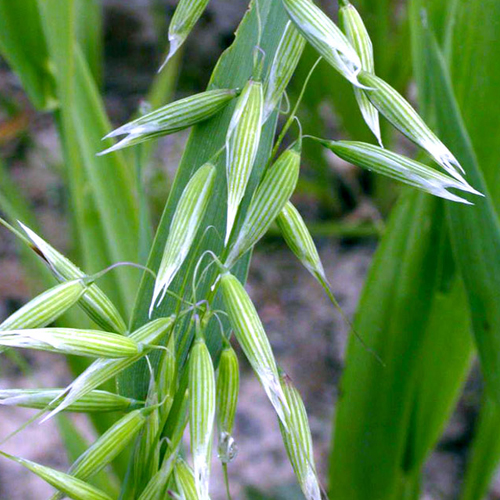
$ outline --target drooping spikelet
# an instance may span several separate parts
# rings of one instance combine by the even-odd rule
[[[127,135],[113,146],[98,154],[103,155],[121,149],[142,143],[149,140],[178,132],[206,120],[220,111],[238,94],[238,90],[226,89],[215,89],[193,95],[168,104],[137,119],[123,125],[109,133],[104,139],[123,135]]]
[[[479,194],[460,177],[461,181],[424,164],[385,149],[366,143],[351,141],[326,141],[319,141],[341,158],[359,167],[374,171],[442,198],[461,203],[470,204],[470,202],[448,191],[451,188],[476,194]]]
[[[300,395],[287,375],[281,374],[281,386],[285,395],[290,411],[287,417],[288,428],[285,428],[280,421],[280,428],[287,453],[298,481],[307,500],[321,500],[321,492],[314,462],[312,439],[305,407]]]
[[[142,352],[142,347],[131,338],[118,334],[92,330],[86,330],[70,328],[40,328],[36,329],[20,329],[0,331],[0,346],[41,350],[51,352],[100,358],[125,358],[134,356]]]
[[[190,400],[189,413],[189,422],[191,442],[191,451],[193,458],[193,465],[196,489],[201,500],[209,500],[209,480],[216,406],[216,387],[214,371],[211,357],[204,340],[198,337],[191,350],[189,364],[189,396]]]
[[[175,11],[169,26],[168,37],[170,45],[168,54],[166,59],[160,68],[160,71],[177,51],[184,42],[209,3],[209,0],[179,0]]]
[[[228,315],[236,337],[246,356],[264,388],[267,395],[283,425],[287,426],[286,417],[288,410],[287,404],[280,385],[278,370],[271,346],[257,312],[251,300],[243,286],[235,276],[227,272],[221,276],[220,282],[225,308]]]
[[[304,37],[318,52],[322,57],[347,79],[357,86],[361,86],[357,79],[357,76],[361,68],[361,61],[356,51],[342,32],[326,14],[310,0],[283,0],[284,5],[290,18],[300,32]]]
[[[256,157],[260,141],[262,123],[263,101],[262,83],[251,79],[247,83],[238,99],[226,136],[226,153],[227,190],[228,194],[226,232],[225,243],[227,244],[233,227],[240,203],[245,193],[247,184],[249,180]]]
[[[0,455],[18,463],[38,476],[52,486],[59,490],[63,494],[74,500],[112,500],[110,496],[91,485],[83,481],[72,476],[41,465],[32,461],[10,455],[0,451]]]
[[[126,358],[116,359],[98,359],[94,362],[72,382],[64,392],[64,397],[45,419],[46,420],[65,409],[91,391],[117,375],[140,359],[150,351],[153,346],[160,342],[163,338],[169,334],[174,323],[175,315],[167,318],[161,318],[148,323],[131,334],[130,338],[139,343],[143,343],[143,349],[140,354]]]
[[[206,212],[212,191],[216,170],[212,164],[207,163],[197,170],[185,187],[176,208],[171,224],[154,287],[149,313],[150,317],[154,308],[161,303],[169,286],[188,254]]]
[[[137,409],[144,404],[136,400],[106,391],[98,390],[93,390],[66,408],[66,411],[84,413],[95,413],[125,411]],[[51,402],[60,397],[64,394],[64,388],[54,388],[50,389],[6,389],[0,390],[0,405],[15,406],[37,409],[43,409],[51,406]]]
[[[269,75],[265,83],[264,92],[263,123],[265,123],[273,111],[280,102],[286,88],[296,69],[306,43],[305,39],[299,32],[290,20],[286,26],[270,67]]]
[[[353,5],[347,0],[342,0],[339,12],[339,18],[344,31],[348,39],[360,57],[361,67],[364,71],[374,73],[374,67],[373,46],[367,30],[360,15]],[[364,120],[377,139],[380,145],[383,146],[381,136],[378,110],[372,105],[370,101],[360,88],[354,87],[354,93]]]
[[[228,463],[235,457],[237,450],[233,435],[233,431],[239,392],[239,366],[237,357],[235,352],[229,344],[222,352],[219,362],[218,373],[216,387],[216,405],[217,423],[219,435],[218,450],[218,457],[224,463]]]
[[[359,75],[359,81],[367,86],[363,90],[373,104],[397,129],[422,148],[447,172],[466,187],[469,192],[478,193],[473,188],[469,186],[459,171],[463,172],[463,168],[451,152],[432,131],[411,105],[392,87],[382,79],[368,72],[362,71]]]
[[[117,309],[104,292],[96,285],[96,284],[92,284],[87,287],[87,291],[83,294],[79,303],[90,318],[106,331],[110,331],[120,333],[125,333],[127,329],[125,323]],[[33,249],[47,264],[58,280],[63,281],[87,279],[87,277],[84,272],[25,225],[19,222],[20,225],[33,245]]]
[[[300,153],[299,144],[296,145],[282,153],[276,162],[267,170],[252,199],[244,221],[237,238],[226,260],[227,267],[232,267],[236,261],[258,242],[267,231],[295,190],[300,168]]]

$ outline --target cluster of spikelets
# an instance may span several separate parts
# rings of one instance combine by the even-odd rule
[[[288,456],[306,499],[320,500],[322,493],[314,462],[312,443],[307,417],[300,395],[277,363],[259,316],[247,292],[230,270],[260,239],[276,221],[289,247],[335,302],[316,248],[300,214],[290,201],[299,175],[302,136],[267,167],[239,225],[240,206],[257,156],[262,126],[279,105],[307,41],[312,45],[322,58],[351,82],[363,117],[381,145],[312,138],[345,160],[391,177],[422,190],[453,201],[470,203],[448,190],[452,188],[479,195],[462,177],[460,164],[402,96],[374,74],[373,52],[369,36],[357,11],[345,0],[341,2],[340,16],[343,32],[310,0],[282,0],[290,18],[265,80],[261,80],[259,67],[242,89],[211,89],[160,108],[113,131],[108,137],[126,136],[103,154],[184,129],[213,116],[236,99],[226,138],[227,225],[222,255],[211,255],[217,269],[210,291],[201,303],[194,300],[173,316],[151,320],[131,333],[114,305],[95,282],[30,229],[22,225],[23,234],[10,227],[44,259],[60,283],[29,302],[0,325],[1,349],[27,348],[96,358],[66,389],[0,390],[0,403],[40,409],[46,419],[61,411],[126,413],[63,473],[4,453],[57,488],[54,498],[107,499],[111,497],[88,482],[135,439],[132,480],[125,485],[120,498],[154,499],[171,498],[207,500],[214,433],[217,427],[218,455],[225,469],[237,452],[233,432],[239,387],[238,361],[225,333],[217,371],[204,338],[209,320],[221,313],[210,308],[219,290],[234,335],[276,412]],[[204,217],[210,204],[217,175],[216,159],[196,168],[176,206],[151,299],[150,318],[169,290],[203,225]],[[97,389],[156,348],[161,354],[156,376],[152,376],[145,402]],[[379,113],[429,154],[445,172],[383,149],[380,133]],[[180,0],[170,27],[171,56],[179,49],[209,0]],[[186,377],[180,376],[175,344],[175,325],[187,316],[195,333],[187,364]],[[75,304],[79,304],[101,330],[47,327]],[[182,438],[187,424],[190,432],[191,466],[182,456]],[[293,112],[283,130],[293,121]]]

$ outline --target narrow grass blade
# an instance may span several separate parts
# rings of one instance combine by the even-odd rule
[[[26,0],[21,3],[8,0],[0,0],[0,50],[3,56],[18,75],[33,103],[37,108],[45,110],[54,108],[58,103],[55,91],[55,84],[53,76],[50,71],[49,59],[47,46],[42,27],[38,6],[36,0]]]
[[[119,155],[105,158],[96,158],[95,154],[102,148],[101,138],[110,128],[99,93],[90,70],[77,42],[76,0],[45,0],[39,2],[43,28],[57,85],[57,93],[60,103],[60,112],[55,116],[61,131],[62,146],[65,156],[75,224],[75,230],[86,269],[95,272],[115,262],[137,260],[138,222],[134,180],[132,172]],[[138,274],[128,269],[122,268],[104,278],[101,284],[122,311],[126,311],[126,305],[131,303]]]
[[[78,42],[96,83],[100,87],[102,83],[103,64],[103,6],[99,0],[76,0],[75,4],[76,34]]]
[[[470,344],[466,343],[470,325],[463,294],[457,294],[455,286],[450,286],[456,279],[450,245],[446,241],[446,223],[441,199],[417,192],[406,192],[394,210],[371,268],[354,322],[354,328],[365,341],[382,359],[383,365],[352,337],[349,341],[341,387],[342,395],[337,404],[329,473],[330,500],[363,500],[367,498],[394,499],[402,497],[401,488],[419,465],[430,449],[415,448],[413,433],[420,436],[420,445],[433,446],[452,408],[470,359]],[[453,324],[454,335],[442,337]],[[439,408],[434,406],[433,394],[440,398]],[[442,371],[444,359],[450,376]],[[447,358],[448,350],[456,354]],[[432,372],[434,379],[426,379]],[[450,342],[456,342],[452,349]]]
[[[500,442],[498,430],[500,423],[500,410],[498,403],[485,395],[482,402],[480,418],[476,423],[474,431],[474,440],[468,457],[466,473],[462,490],[461,500],[474,500],[486,498],[500,460]]]
[[[10,455],[0,451],[1,455],[20,464],[59,490],[70,498],[76,500],[112,500],[111,497],[94,487],[80,480],[63,473],[28,460]]]
[[[498,21],[500,14],[500,3],[495,0],[485,0],[479,3],[462,1],[457,2],[455,17],[450,22],[450,38],[447,51],[449,55],[450,74],[454,92],[489,191],[497,213],[500,213],[500,184],[498,180],[498,149],[500,145],[500,114],[495,104],[500,86],[500,66],[496,63],[498,59],[497,47],[500,42],[500,27]],[[438,37],[440,32],[436,26],[433,31]],[[474,71],[467,71],[469,67],[474,67]]]
[[[497,265],[496,255],[500,252],[500,224],[469,138],[456,101],[453,96],[452,85],[443,59],[435,42],[429,46],[429,69],[432,73],[434,85],[434,104],[436,115],[440,117],[437,121],[438,132],[453,146],[468,175],[476,186],[485,193],[485,197],[479,200],[474,210],[469,213],[455,208],[447,207],[449,225],[454,254],[463,277],[471,312],[473,329],[483,373],[490,395],[500,402],[500,305],[497,291],[500,286],[500,264]]]

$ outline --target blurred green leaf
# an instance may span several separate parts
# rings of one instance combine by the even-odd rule
[[[57,104],[53,75],[51,74],[48,53],[42,28],[36,0],[13,1],[9,0],[0,0],[0,52],[18,75],[33,103],[38,109],[45,110],[54,108]]]
[[[484,396],[482,404],[480,417],[476,425],[473,445],[469,456],[467,470],[465,477],[461,500],[480,500],[486,497],[487,493],[500,459],[500,435],[498,431],[500,427],[500,408],[497,402],[486,396]]]
[[[447,72],[445,62],[435,42],[429,45],[429,62],[428,69],[433,86],[434,105],[436,112],[436,130],[438,134],[454,153],[466,171],[469,182],[486,196],[475,200],[475,205],[468,210],[461,210],[457,205],[447,205],[447,211],[451,237],[455,256],[463,277],[470,307],[474,333],[484,376],[490,393],[496,400],[500,402],[500,295],[500,263],[498,259],[500,252],[500,224],[496,215],[490,193],[485,182],[457,104],[453,95],[452,84]]]
[[[103,49],[102,44],[103,40],[103,26],[102,11],[103,9],[102,0],[76,0],[75,4],[76,14],[75,18],[76,26],[76,36],[80,47],[95,81],[97,86],[100,87],[102,79],[103,68],[102,67]]]
[[[470,360],[469,325],[460,282],[453,268],[451,253],[447,241],[443,202],[427,195],[410,191],[404,193],[392,214],[383,239],[375,256],[362,296],[354,324],[355,329],[383,360],[384,367],[354,339],[350,339],[336,414],[329,480],[331,499],[352,499],[397,500],[406,488],[409,480],[412,484],[427,453],[439,435],[453,406]],[[453,339],[449,337],[450,321],[453,326]],[[438,406],[434,405],[435,398],[441,400]],[[455,344],[451,349],[448,344],[454,340]],[[443,362],[447,371],[442,372]]]
[[[500,81],[499,47],[500,43],[500,3],[496,0],[485,0],[478,2],[467,0],[455,0],[456,5],[454,22],[452,26],[449,51],[451,80],[456,98],[479,164],[490,194],[490,198],[497,212],[500,213],[500,171],[498,157],[498,151],[500,147],[500,115],[498,108]]]

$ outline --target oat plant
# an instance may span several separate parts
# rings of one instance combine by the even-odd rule
[[[435,445],[469,366],[473,345],[462,333],[472,326],[489,391],[497,394],[500,381],[499,332],[490,330],[483,318],[498,326],[498,293],[482,285],[498,283],[497,265],[477,273],[467,268],[478,251],[483,258],[496,258],[500,233],[489,193],[469,145],[442,53],[428,25],[420,26],[418,0],[412,1],[418,87],[430,101],[421,103],[427,122],[393,86],[377,75],[372,41],[359,11],[346,0],[340,2],[341,28],[312,0],[251,0],[230,47],[221,55],[205,91],[167,104],[155,101],[153,110],[113,129],[106,118],[98,86],[99,65],[90,55],[98,40],[92,28],[100,15],[95,3],[86,21],[78,16],[83,0],[0,0],[0,48],[37,108],[53,112],[60,134],[77,243],[71,260],[57,250],[15,204],[2,203],[3,225],[17,237],[29,262],[36,262],[47,289],[0,323],[0,344],[6,355],[14,349],[34,349],[84,358],[80,364],[73,361],[74,379],[66,388],[1,389],[0,404],[35,408],[34,421],[60,417],[62,412],[89,413],[99,437],[81,451],[67,471],[59,471],[1,452],[2,456],[20,464],[56,488],[53,499],[209,499],[211,492],[210,479],[216,456],[224,469],[227,493],[231,497],[231,462],[236,459],[238,438],[236,424],[240,366],[233,345],[238,345],[275,411],[285,449],[304,496],[307,500],[417,498],[421,467],[429,450]],[[337,306],[313,238],[292,200],[298,182],[304,141],[319,149],[326,148],[347,162],[411,186],[396,207],[368,280],[349,344],[343,388],[346,393],[338,407],[328,489],[315,464],[314,445],[303,400],[275,354],[258,311],[243,286],[252,251],[275,222],[289,248]],[[360,113],[379,145],[337,137],[327,137],[303,128],[296,114],[308,89],[305,79],[300,97],[286,111],[286,90],[307,45],[348,83]],[[192,128],[154,238],[148,238],[149,221],[141,169],[134,163],[159,137]],[[156,85],[172,70],[177,52],[209,3],[205,0],[180,0],[168,30],[170,48]],[[420,148],[418,160],[383,147],[381,116]],[[435,345],[451,336],[452,375],[436,388],[419,363],[429,362],[437,381],[444,353]],[[435,389],[440,398],[435,410],[428,392]],[[189,428],[190,448],[184,443]],[[452,333],[446,322],[456,322]]]

